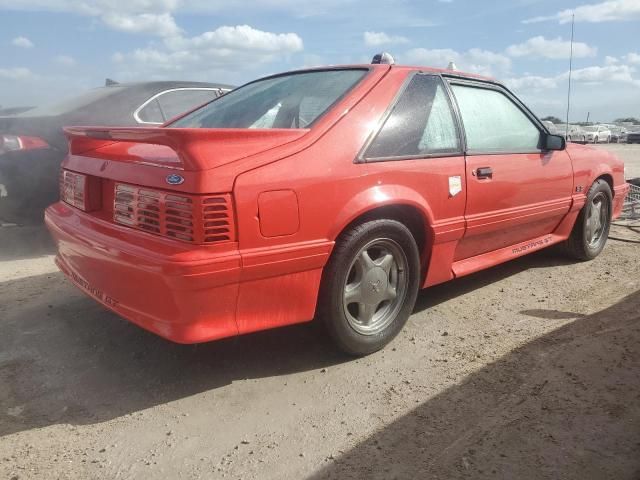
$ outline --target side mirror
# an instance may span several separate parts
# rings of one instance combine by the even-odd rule
[[[543,146],[545,151],[555,151],[564,150],[566,147],[566,142],[564,137],[560,135],[548,134],[543,137]]]

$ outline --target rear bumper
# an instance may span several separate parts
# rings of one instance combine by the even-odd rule
[[[59,201],[45,210],[45,221],[57,245],[56,263],[69,279],[82,291],[119,315],[145,329],[178,343],[198,343],[312,319],[322,270],[331,249],[331,242],[284,249],[271,249],[240,253],[236,244],[198,246],[165,239],[97,219]]]
[[[73,283],[88,295],[128,320],[163,337],[179,343],[192,343],[211,340],[237,334],[235,311],[240,269],[240,256],[237,251],[221,253],[209,248],[186,249],[187,245],[177,244],[119,227],[78,212],[73,208],[59,202],[46,209],[45,221],[57,245],[56,264]]]

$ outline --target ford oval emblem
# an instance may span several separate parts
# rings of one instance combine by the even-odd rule
[[[181,175],[177,174],[171,174],[166,177],[166,182],[171,185],[178,185],[182,184],[185,180]]]

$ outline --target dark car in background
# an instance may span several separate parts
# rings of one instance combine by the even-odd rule
[[[16,115],[0,116],[0,221],[21,223],[40,220],[46,206],[56,201],[58,197],[58,174],[60,163],[67,153],[67,140],[63,132],[63,126],[82,125],[130,126],[157,126],[183,113],[217,98],[234,88],[228,85],[197,82],[164,81],[133,83],[116,83],[109,80],[105,86],[93,89],[54,105],[34,108]]]
[[[626,143],[632,144],[633,143],[640,143],[640,126],[632,126],[634,127],[630,127],[627,131],[626,138]]]

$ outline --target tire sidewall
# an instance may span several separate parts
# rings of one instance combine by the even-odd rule
[[[583,246],[586,256],[590,259],[597,257],[601,252],[605,246],[611,225],[612,209],[612,194],[611,189],[607,182],[603,180],[598,180],[591,188],[588,194],[583,213],[582,230],[582,238]],[[605,227],[602,233],[601,239],[597,246],[593,247],[589,246],[589,240],[587,230],[587,220],[591,203],[594,197],[601,192],[605,194],[608,202],[608,213],[609,213]]]
[[[348,237],[344,250],[340,250],[336,256],[332,256],[330,268],[325,272],[334,278],[326,278],[325,293],[323,301],[327,303],[323,315],[329,331],[342,349],[351,354],[358,355],[364,355],[378,350],[391,341],[400,331],[405,324],[413,310],[419,288],[420,276],[420,257],[414,238],[406,226],[396,220],[374,220],[357,226],[357,235]],[[408,282],[405,297],[402,305],[393,321],[383,330],[371,335],[363,335],[352,328],[348,321],[344,310],[343,295],[343,286],[353,261],[355,257],[365,245],[374,239],[391,239],[398,244],[406,257]]]

